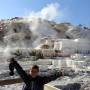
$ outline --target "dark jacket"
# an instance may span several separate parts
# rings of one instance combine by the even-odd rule
[[[55,72],[55,73],[44,76],[40,76],[40,75],[35,78],[33,78],[25,72],[22,68],[17,62],[18,61],[13,61],[13,63],[10,63],[9,67],[11,71],[12,70],[15,68],[18,73],[23,80],[25,84],[23,85],[23,89],[21,90],[43,90],[43,88],[44,84],[45,84],[49,82],[58,78],[59,76],[60,78],[60,73],[59,72]]]

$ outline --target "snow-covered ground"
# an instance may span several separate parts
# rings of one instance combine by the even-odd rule
[[[68,75],[57,79],[58,80],[53,81],[50,83],[48,83],[52,86],[56,86],[54,87],[60,88],[66,85],[74,83],[80,83],[81,86],[82,84],[82,88],[84,88],[84,87],[88,89],[82,89],[83,90],[90,90],[90,69],[86,69],[87,65],[89,68],[90,64],[89,66],[89,60],[88,63],[85,67],[83,64],[86,64],[81,61],[84,61],[85,63],[85,59],[86,61],[89,59],[82,58],[82,59],[80,58],[76,59],[78,58],[73,58],[75,60],[70,59],[72,58],[63,58],[64,59],[59,58],[62,60],[58,60],[60,59],[58,58],[53,60],[49,59],[41,60],[33,62],[34,61],[30,61],[24,62],[19,62],[23,67],[25,69],[29,69],[30,65],[31,65],[31,62],[32,62],[32,64],[34,63],[38,63],[40,65],[41,69],[46,70],[49,68],[53,69],[58,68],[60,69],[60,65],[62,64],[62,68],[64,64],[65,71],[64,69],[65,74],[66,73],[68,73]],[[1,71],[2,70],[0,75],[0,79],[10,79],[15,77],[10,77],[8,73],[8,67],[7,63],[5,66],[5,64],[1,64],[0,67]],[[21,90],[23,85],[22,86],[22,82],[21,84],[14,84],[10,85],[0,86],[0,90]],[[74,72],[73,72],[69,69],[72,69],[76,71]],[[76,64],[77,66],[77,67],[72,65]],[[79,63],[74,63],[76,61]],[[66,68],[67,66],[68,68],[68,69]],[[52,61],[52,66],[51,64]],[[63,63],[62,62],[63,59]],[[70,61],[72,60],[72,62]],[[48,68],[45,68],[46,67]]]
[[[22,90],[23,85],[20,83],[18,84],[14,84],[10,85],[0,86],[0,90]]]

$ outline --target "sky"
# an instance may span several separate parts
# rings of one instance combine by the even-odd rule
[[[36,15],[37,16],[41,15],[42,18],[42,16],[46,19],[45,15],[49,16],[47,17],[53,17],[49,19],[52,20],[50,19],[55,20],[59,22],[70,22],[74,24],[80,24],[90,26],[90,0],[0,0],[0,19],[6,19],[15,17],[19,16],[20,17],[24,16],[28,16],[32,14],[32,15]],[[44,13],[44,11],[47,13],[43,14],[41,13]],[[54,12],[52,9],[55,9]],[[49,9],[49,10],[47,9],[48,7]],[[49,13],[49,15],[46,14]],[[54,5],[54,8],[53,7]],[[33,11],[33,14],[32,13]]]

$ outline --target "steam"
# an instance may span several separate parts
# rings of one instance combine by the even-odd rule
[[[56,37],[57,32],[51,28],[50,22],[48,21],[52,21],[55,20],[60,16],[62,15],[62,12],[59,11],[59,4],[57,3],[50,3],[52,4],[48,4],[43,8],[39,11],[35,12],[36,11],[32,11],[29,16],[26,17],[27,21],[31,21],[30,25],[30,29],[33,34],[33,35],[37,37],[35,41],[33,43],[34,48],[35,47],[40,44],[40,40],[43,38],[48,37],[55,37],[56,39],[57,35]]]
[[[58,17],[61,13],[62,14],[59,10],[59,4],[57,3],[53,3],[46,5],[44,8],[37,12],[33,11],[30,13],[29,18],[35,17],[36,19],[36,17],[39,18],[49,20],[55,20],[57,16]]]

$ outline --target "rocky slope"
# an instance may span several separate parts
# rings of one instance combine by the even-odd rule
[[[41,33],[43,37],[47,36],[46,34],[48,34],[48,36],[51,36],[50,34],[55,34],[54,36],[58,37],[59,38],[77,38],[81,36],[77,36],[75,35],[76,33],[75,34],[76,31],[80,33],[77,34],[81,34],[79,35],[84,36],[87,34],[83,35],[83,34],[88,32],[89,33],[90,33],[90,29],[86,27],[84,27],[80,25],[76,26],[71,24],[72,23],[59,23],[59,24],[52,21],[43,20],[39,18],[35,18],[31,19],[23,18],[16,17],[11,19],[5,20],[1,20],[0,23],[0,41],[4,41],[7,37],[7,39],[9,38],[13,40],[14,42],[14,40],[17,41],[18,39],[22,40],[26,39],[24,40],[32,40],[30,39],[34,38],[35,40],[36,36],[33,37],[33,35],[33,34],[37,34],[35,35],[39,34],[38,36],[40,36]],[[80,32],[80,30],[83,30],[83,32]]]

